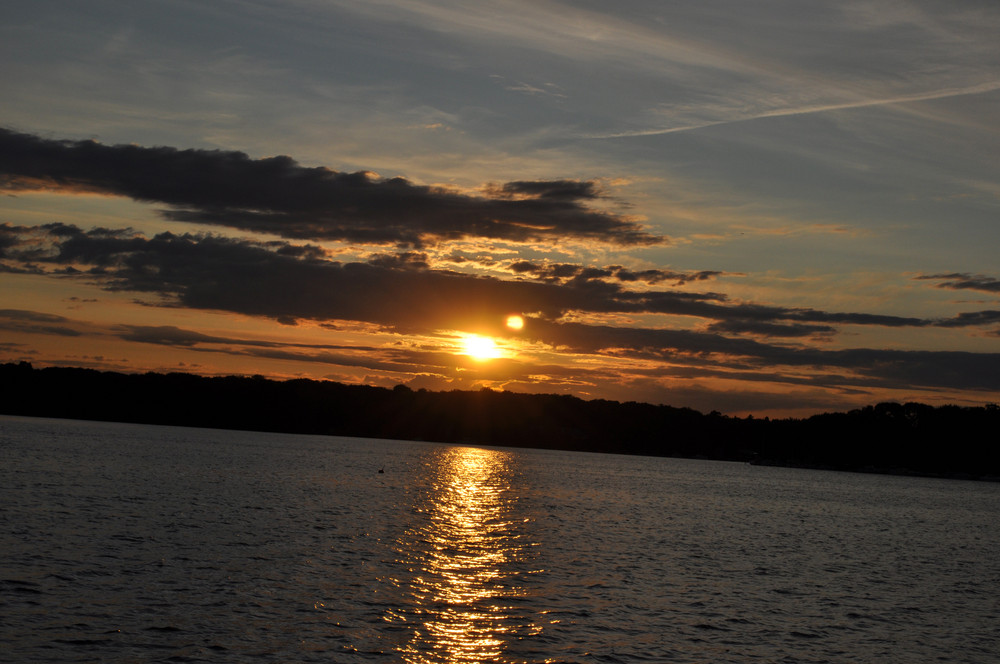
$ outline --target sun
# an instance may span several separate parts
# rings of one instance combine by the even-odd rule
[[[467,335],[462,341],[465,354],[478,361],[484,361],[496,358],[500,356],[500,349],[492,338],[475,335]]]
[[[523,317],[519,315],[511,315],[506,318],[506,323],[507,327],[513,330],[519,330],[523,329],[525,322]]]

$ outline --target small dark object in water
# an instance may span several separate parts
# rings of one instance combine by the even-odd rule
[[[384,473],[384,466],[378,470],[379,475]]]

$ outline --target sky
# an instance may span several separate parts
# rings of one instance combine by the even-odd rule
[[[301,0],[9,1],[0,35],[0,361],[102,369],[319,379],[430,390],[491,389],[667,404],[741,416],[803,416],[887,401],[972,405],[1000,402],[1000,5],[990,0],[801,2],[793,0],[597,1]]]

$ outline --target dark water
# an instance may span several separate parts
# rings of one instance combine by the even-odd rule
[[[997,662],[1000,651],[1000,485],[984,483],[844,474],[697,461],[315,437],[0,417],[0,661],[148,662],[152,661],[271,662]]]

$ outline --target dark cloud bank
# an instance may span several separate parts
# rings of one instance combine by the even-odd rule
[[[941,320],[734,302],[718,292],[689,292],[677,288],[722,277],[722,271],[633,270],[621,265],[598,267],[520,260],[500,266],[511,278],[486,277],[433,268],[426,254],[414,249],[460,237],[553,242],[567,238],[616,245],[644,245],[662,241],[628,219],[590,207],[601,195],[595,183],[564,180],[511,182],[488,188],[484,196],[472,196],[392,179],[300,166],[288,156],[254,160],[242,153],[51,140],[0,129],[0,185],[9,192],[28,190],[90,191],[169,205],[164,217],[277,235],[288,239],[341,240],[398,246],[399,251],[375,254],[366,262],[338,262],[316,245],[167,232],[149,238],[136,232],[55,224],[33,227],[0,225],[0,270],[91,281],[104,289],[149,294],[152,304],[234,312],[295,324],[297,320],[367,322],[398,332],[476,331],[495,335],[506,334],[501,321],[511,312],[530,316],[523,337],[569,352],[651,360],[663,368],[647,370],[647,376],[717,376],[741,380],[765,380],[849,390],[877,387],[1000,390],[1000,354],[866,349],[826,350],[816,345],[848,325],[900,328],[985,326],[1000,322],[1000,310],[972,311]],[[173,328],[136,328],[118,332],[124,340],[200,349],[225,341]],[[240,353],[358,365],[358,357],[338,348],[292,349],[242,343]],[[997,292],[997,279],[951,272],[917,277],[940,282],[937,287]],[[698,318],[693,330],[637,327],[628,318],[652,313]],[[399,354],[368,363],[400,372],[442,363],[429,354],[406,357]],[[8,319],[46,334],[82,334],[79,330],[38,314]],[[619,318],[619,325],[584,324],[571,320],[574,314],[600,314]]]
[[[8,191],[50,189],[98,192],[169,205],[165,218],[274,234],[287,238],[420,246],[447,240],[473,237],[524,242],[562,240],[570,238],[624,245],[643,245],[664,242],[628,218],[594,209],[587,204],[600,197],[595,183],[564,180],[508,183],[490,189],[491,196],[475,196],[414,184],[402,178],[382,179],[366,172],[344,173],[321,167],[303,167],[286,155],[256,160],[241,152],[118,145],[110,146],[91,141],[52,140],[0,128],[0,185]]]
[[[776,367],[821,369],[836,375],[817,379],[814,385],[953,388],[987,390],[1000,389],[1000,354],[866,349],[834,350],[769,342],[761,339],[832,335],[841,324],[889,327],[962,327],[996,322],[998,311],[973,312],[946,319],[925,319],[729,302],[724,294],[658,290],[630,290],[613,269],[575,272],[562,281],[550,279],[546,270],[533,270],[532,279],[508,280],[430,269],[418,254],[407,253],[394,260],[382,253],[367,263],[330,261],[314,246],[199,235],[165,233],[149,238],[129,231],[79,228],[56,224],[40,227],[0,226],[3,264],[10,270],[32,271],[91,281],[106,289],[152,294],[160,305],[224,311],[271,318],[293,325],[299,318],[317,321],[353,320],[373,323],[398,332],[432,332],[449,328],[503,335],[502,318],[512,312],[532,314],[522,336],[572,352],[653,360],[677,367],[699,367],[705,374],[744,379],[758,371],[757,379],[784,380]],[[569,313],[666,314],[696,317],[706,322],[704,329],[671,329],[585,324],[566,320]],[[187,347],[214,341],[199,334],[159,329],[135,329],[127,339]],[[52,319],[40,318],[27,321],[36,326],[56,327]],[[410,360],[390,363],[398,370],[411,369]],[[338,356],[346,364],[357,364],[357,360]],[[325,354],[324,361],[338,360]]]

